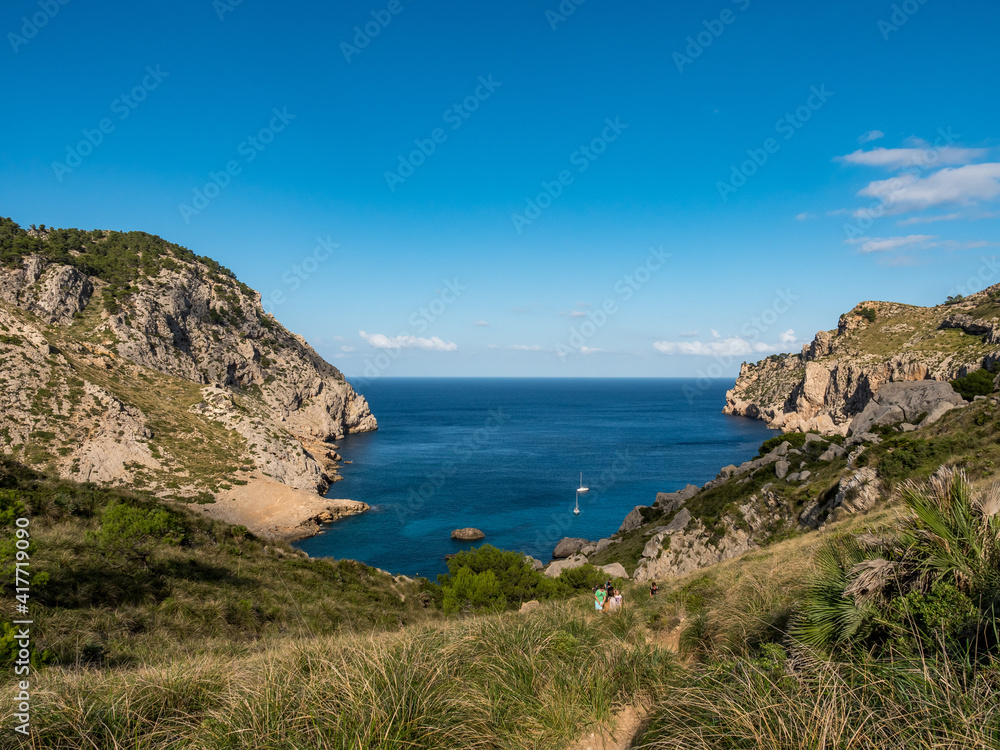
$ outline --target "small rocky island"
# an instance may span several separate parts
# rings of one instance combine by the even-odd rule
[[[452,531],[451,536],[452,540],[467,541],[475,541],[485,538],[485,533],[476,528],[469,527],[458,529]]]

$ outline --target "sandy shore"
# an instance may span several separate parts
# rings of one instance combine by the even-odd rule
[[[345,499],[324,498],[313,493],[296,489],[259,475],[253,475],[246,486],[236,486],[217,494],[215,503],[191,506],[218,520],[235,525],[242,525],[255,534],[263,537],[292,541],[317,534],[323,523],[367,511],[370,507],[362,502]]]

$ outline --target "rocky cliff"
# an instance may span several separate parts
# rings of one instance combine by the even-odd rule
[[[225,512],[237,523],[241,514],[230,512],[255,498],[261,507],[247,515],[248,524],[264,532],[295,524],[281,508],[295,506],[309,518],[361,509],[364,504],[333,503],[318,498],[338,479],[335,441],[349,434],[378,428],[366,401],[300,337],[289,332],[261,309],[260,296],[215,262],[153,236],[140,233],[23,230],[8,219],[0,222],[0,450],[27,464],[43,466],[71,479],[137,486],[174,499],[225,502]]]
[[[922,481],[943,465],[961,467],[980,487],[994,483],[999,462],[1000,374],[972,372],[992,367],[1000,358],[1000,284],[966,298],[927,308],[880,302],[864,302],[841,317],[837,330],[820,332],[800,354],[772,356],[755,364],[744,364],[734,388],[728,392],[725,412],[763,419],[785,433],[767,440],[753,459],[725,467],[708,483],[658,495],[652,505],[634,507],[615,534],[600,540],[564,539],[556,546],[549,569],[620,563],[635,580],[646,581],[678,576],[742,554],[788,536],[823,528],[828,522],[867,512],[892,499],[904,480]],[[945,381],[961,378],[957,389]]]
[[[791,432],[815,430],[823,434],[847,434],[851,420],[860,413],[883,384],[896,381],[953,379],[1000,360],[1000,284],[968,297],[930,308],[875,301],[863,302],[841,317],[837,329],[817,333],[815,339],[798,354],[774,355],[756,363],[743,363],[735,387],[728,392],[724,413],[763,419],[772,427]]]

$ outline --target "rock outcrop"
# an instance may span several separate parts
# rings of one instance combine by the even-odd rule
[[[544,575],[555,578],[559,576],[563,570],[572,569],[584,566],[588,561],[585,556],[579,554],[575,554],[562,559],[558,559],[550,563],[544,570]]]
[[[468,528],[456,529],[451,532],[451,537],[453,540],[468,541],[473,541],[485,538],[485,533],[478,529],[469,527]]]
[[[938,381],[888,382],[874,395],[862,412],[852,419],[847,433],[852,435],[868,432],[874,427],[894,425],[905,422],[920,426],[931,424],[953,408],[963,407],[967,404],[949,383]]]
[[[947,381],[1000,360],[1000,284],[958,301],[927,308],[884,302],[865,301],[841,317],[837,330],[817,332],[815,339],[798,354],[773,355],[755,363],[743,363],[735,387],[729,391],[723,412],[765,420],[769,426],[788,432],[818,431],[823,434],[847,434],[852,420],[863,411],[871,399],[886,383],[930,380]]]
[[[238,487],[253,483],[282,485],[317,496],[337,480],[337,446],[332,442],[349,434],[378,428],[366,401],[300,337],[286,330],[262,309],[260,296],[215,263],[150,235],[67,231],[27,233],[5,219],[0,245],[8,257],[0,273],[0,450],[24,463],[47,469],[69,479],[136,486],[169,498],[207,503],[231,490],[227,505],[241,504]],[[288,501],[310,516],[288,520],[291,525],[368,506],[333,500],[329,507]],[[107,263],[99,250],[106,243],[125,258],[119,265]],[[33,243],[32,253],[10,257],[17,244]]]
[[[577,538],[571,538],[567,537],[560,540],[557,544],[552,554],[553,559],[560,559],[567,558],[580,552],[583,548],[589,544],[588,540]]]

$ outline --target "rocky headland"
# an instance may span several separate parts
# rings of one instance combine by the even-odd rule
[[[767,440],[754,459],[724,467],[706,484],[658,494],[651,505],[634,507],[615,534],[597,541],[567,538],[558,542],[546,571],[551,575],[589,563],[602,566],[620,562],[635,581],[662,580],[706,567],[792,535],[823,529],[828,522],[869,511],[892,498],[903,480],[924,478],[943,464],[960,466],[980,482],[992,481],[997,454],[995,436],[1000,423],[1000,374],[980,379],[995,391],[965,400],[949,382],[1000,363],[1000,284],[970,297],[927,308],[882,302],[863,302],[841,317],[837,330],[823,331],[799,354],[774,355],[756,363],[744,363],[734,388],[728,392],[724,413],[762,419],[785,434]]]
[[[841,316],[836,329],[818,332],[813,341],[797,354],[772,355],[756,363],[743,363],[734,387],[728,393],[724,412],[764,420],[769,426],[787,432],[817,431],[823,434],[847,435],[852,419],[861,412],[884,383],[905,381],[950,380],[1000,361],[1000,284],[964,298],[928,308],[881,301],[862,302]]]
[[[43,468],[67,479],[135,487],[174,501],[197,503],[204,512],[264,535],[292,538],[313,533],[318,522],[368,509],[363,503],[321,497],[339,477],[336,441],[350,433],[378,429],[365,399],[299,336],[288,331],[262,309],[260,296],[215,262],[149,234],[69,230],[24,230],[5,218],[0,229],[0,451],[27,465]]]

